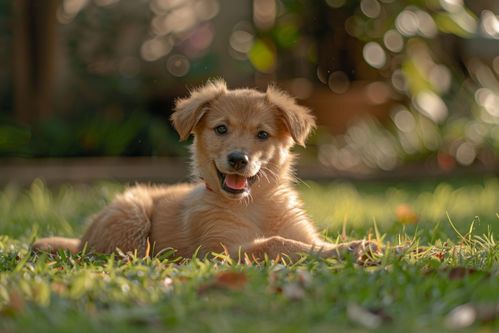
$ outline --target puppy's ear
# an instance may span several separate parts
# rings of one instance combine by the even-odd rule
[[[305,146],[305,142],[310,132],[315,126],[315,118],[311,113],[310,109],[302,106],[298,105],[294,99],[284,92],[272,86],[268,86],[266,93],[266,100],[279,109],[284,122],[294,141],[301,146]]]
[[[171,119],[174,127],[179,134],[181,140],[186,140],[196,125],[200,120],[207,110],[206,107],[210,101],[223,94],[227,91],[226,84],[223,80],[209,81],[207,84],[191,92],[189,97],[183,99],[179,99],[176,101],[175,112],[172,114]]]

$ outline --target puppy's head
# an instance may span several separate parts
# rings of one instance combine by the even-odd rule
[[[172,121],[182,140],[188,138],[192,132],[195,138],[192,150],[193,154],[194,172],[206,182],[208,187],[230,199],[242,199],[259,190],[278,185],[288,179],[291,160],[288,149],[295,143],[303,145],[310,131],[315,125],[314,118],[307,108],[297,105],[294,99],[274,87],[269,87],[265,93],[250,89],[228,90],[223,81],[208,82],[208,84],[192,92],[190,97],[178,100]]]

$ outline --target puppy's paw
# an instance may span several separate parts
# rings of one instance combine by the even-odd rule
[[[382,252],[382,248],[378,243],[374,241],[364,240],[360,240],[358,241],[354,241],[347,243],[348,251],[352,253],[358,264],[365,265],[371,265],[377,263],[377,258]]]

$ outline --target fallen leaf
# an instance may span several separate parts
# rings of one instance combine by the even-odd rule
[[[380,317],[381,318],[383,323],[391,322],[393,321],[393,317],[384,310],[386,309],[380,308],[376,308],[372,309],[369,309],[369,312]]]
[[[449,313],[445,319],[444,324],[447,328],[452,330],[465,328],[471,326],[475,322],[476,318],[476,313],[474,308],[469,304],[465,304],[455,308]]]
[[[298,281],[300,282],[301,286],[305,288],[309,288],[312,284],[313,280],[312,275],[309,271],[301,269],[300,269],[295,273],[297,273]]]
[[[440,261],[443,261],[447,252],[445,249],[443,249],[441,250],[433,251],[431,255],[432,255],[432,257]]]
[[[282,290],[282,294],[287,298],[291,300],[302,300],[305,296],[305,292],[304,288],[302,284],[297,282],[290,282],[283,285]]]
[[[308,271],[304,269],[297,269],[296,272],[289,271],[286,266],[278,264],[274,267],[269,274],[268,278],[269,288],[270,292],[283,293],[288,299],[302,299],[305,295],[305,290],[312,286],[313,279],[312,274]]]
[[[475,307],[477,314],[477,319],[481,322],[489,322],[494,321],[499,319],[499,303],[491,303],[489,304],[479,304],[475,305]]]
[[[51,284],[51,288],[53,292],[59,295],[63,294],[67,289],[65,284],[64,284],[60,282],[54,282]]]
[[[454,267],[449,269],[448,274],[448,278],[452,280],[457,280],[462,279],[468,276],[473,274],[480,273],[480,271],[472,268],[460,267]]]
[[[443,267],[445,268],[435,269],[431,269],[424,272],[425,275],[430,275],[434,274],[438,272],[443,272],[447,273],[447,276],[449,280],[460,280],[465,278],[471,275],[478,274],[482,274],[485,276],[489,276],[490,274],[489,272],[477,270],[478,269],[463,267]]]
[[[222,272],[218,274],[217,274],[215,278],[216,280],[215,281],[218,286],[223,287],[230,289],[241,289],[245,286],[247,282],[247,278],[245,274],[241,272]]]
[[[375,329],[380,327],[383,322],[383,318],[381,316],[371,312],[368,310],[354,303],[349,303],[347,307],[347,313],[348,317],[351,321],[369,329]]]
[[[221,272],[216,275],[212,281],[206,284],[201,286],[198,290],[199,293],[203,293],[211,289],[218,289],[239,290],[243,289],[247,283],[247,278],[245,274],[241,272],[233,272],[228,271],[224,272]]]
[[[444,323],[447,328],[455,330],[456,329],[463,329],[468,327],[472,325],[477,322],[482,323],[493,321],[499,319],[499,303],[492,303],[490,304],[464,304],[456,307],[449,313],[445,319]]]
[[[19,313],[23,311],[25,307],[25,302],[20,292],[16,291],[11,291],[9,294],[9,299],[7,304],[0,311],[0,315],[9,316],[14,316]]]
[[[397,221],[402,224],[415,224],[417,223],[419,218],[418,216],[411,207],[407,204],[401,204],[396,208],[396,212]]]

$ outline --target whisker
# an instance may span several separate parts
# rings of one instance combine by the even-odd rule
[[[264,177],[269,184],[271,182],[266,172],[264,171],[266,170],[261,170],[260,174],[258,174],[262,176],[260,177]]]
[[[273,175],[277,179],[279,176],[276,171],[275,171],[271,169],[267,166],[263,166],[263,168]]]
[[[243,202],[247,208],[253,201],[253,197],[251,193],[249,193],[248,196],[246,196],[243,200]]]
[[[262,173],[266,178],[269,183],[271,183],[271,180],[277,182],[279,178],[279,176],[276,172],[265,166],[264,165],[261,169]],[[270,175],[270,179],[269,177]]]
[[[294,176],[293,179],[294,180],[296,184],[300,184],[300,183],[304,185],[305,187],[309,189],[311,188],[309,184],[302,179],[296,176]]]

